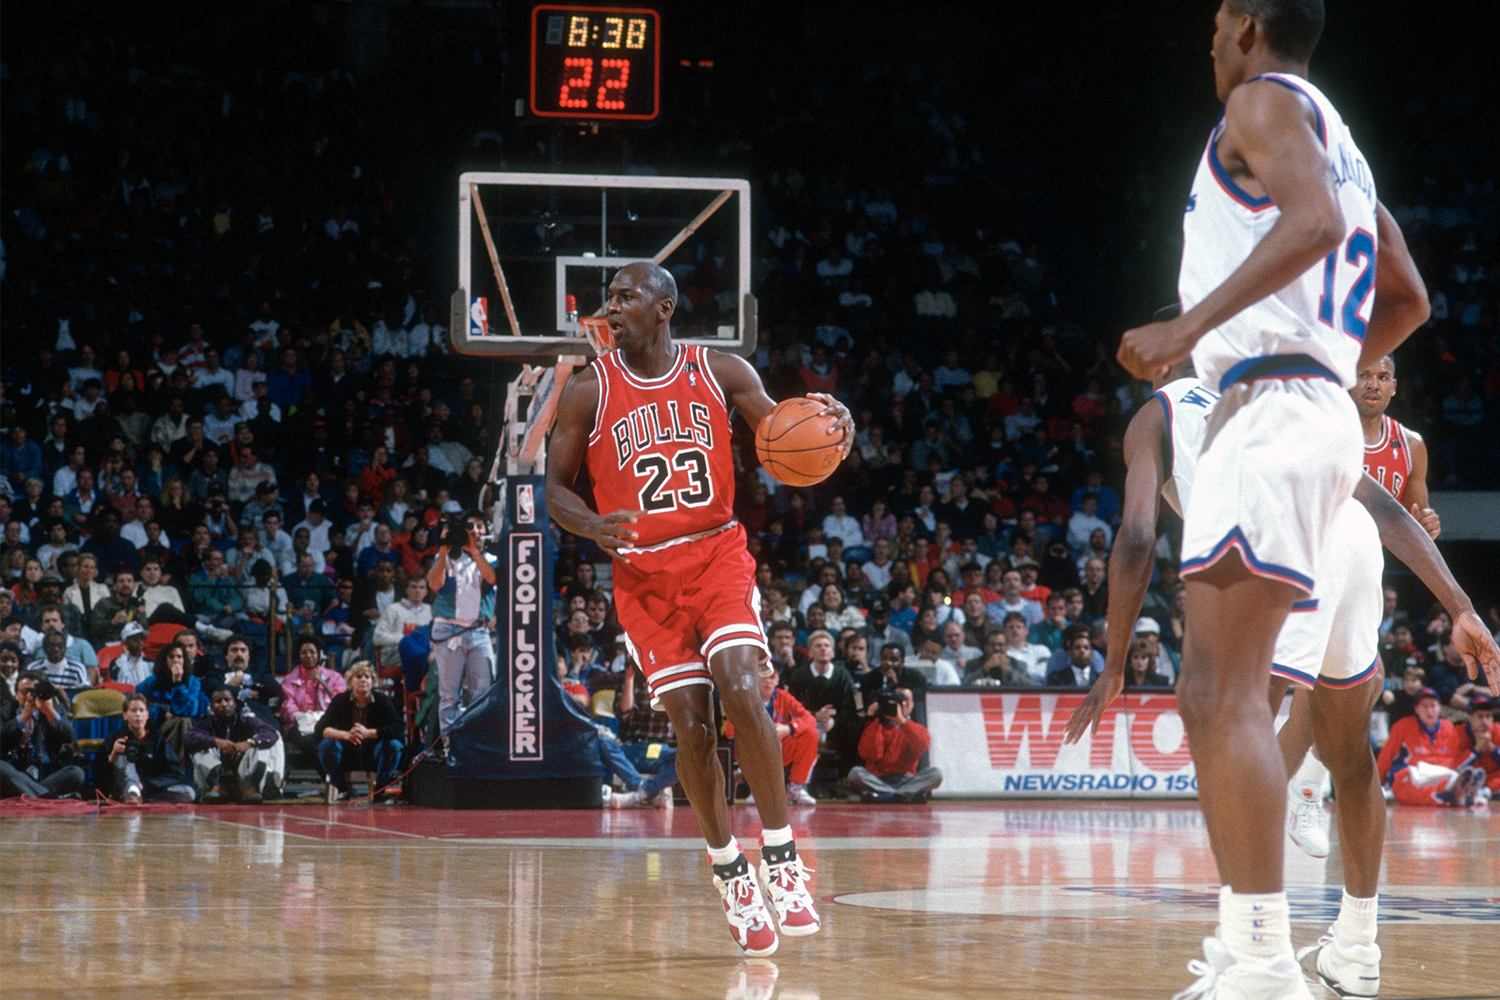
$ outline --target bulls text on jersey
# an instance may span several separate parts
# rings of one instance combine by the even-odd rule
[[[713,437],[710,411],[703,403],[692,401],[688,403],[687,421],[684,421],[679,400],[666,400],[667,419],[663,421],[659,403],[653,402],[643,404],[613,422],[609,431],[616,449],[618,467],[623,470],[633,457],[657,444],[674,443],[695,443],[705,448],[713,448]]]

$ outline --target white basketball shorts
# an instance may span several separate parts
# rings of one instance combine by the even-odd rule
[[[1272,666],[1272,674],[1310,689],[1315,684],[1340,688],[1357,686],[1379,671],[1378,634],[1382,611],[1382,582],[1383,554],[1376,524],[1362,505],[1351,498],[1345,502],[1330,534],[1320,566],[1315,597],[1296,603],[1278,637]]]
[[[1184,517],[1181,573],[1184,577],[1213,565],[1233,548],[1254,574],[1292,584],[1306,599],[1315,595],[1319,561],[1341,506],[1350,498],[1361,471],[1363,440],[1353,400],[1337,383],[1321,377],[1269,377],[1226,385],[1210,417],[1194,485]]]

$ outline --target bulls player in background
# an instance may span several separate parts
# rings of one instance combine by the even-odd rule
[[[1397,389],[1394,359],[1388,355],[1358,372],[1356,386],[1351,392],[1361,420],[1364,442],[1363,470],[1406,506],[1435,540],[1440,534],[1440,522],[1437,513],[1429,507],[1426,480],[1428,458],[1425,440],[1417,433],[1385,414]]]
[[[780,742],[759,692],[758,677],[771,660],[760,621],[758,592],[745,530],[734,518],[730,412],[737,409],[753,429],[774,405],[752,365],[735,355],[673,342],[670,326],[678,291],[670,272],[647,261],[621,267],[609,285],[605,316],[616,345],[564,386],[549,446],[546,482],[549,513],[565,530],[593,541],[616,560],[613,576],[618,614],[631,656],[647,677],[653,706],[665,710],[678,737],[678,775],[705,836],[712,868],[734,939],[750,955],[770,955],[778,945],[777,930],[765,906],[761,880],[785,936],[811,935],[821,926],[791,834]],[[736,753],[763,823],[760,881],[730,831],[711,698],[715,687],[736,734]],[[839,418],[835,433],[847,457],[855,431],[847,408],[826,394],[809,394]],[[574,486],[581,469],[587,468],[596,509],[590,507]]]

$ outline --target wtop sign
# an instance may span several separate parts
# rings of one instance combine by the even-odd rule
[[[544,630],[549,624],[542,613],[543,559],[544,550],[542,536],[535,532],[514,532],[509,535],[510,598],[508,603],[510,711],[509,757],[513,761],[539,761],[543,759],[542,733],[542,699],[544,643]]]

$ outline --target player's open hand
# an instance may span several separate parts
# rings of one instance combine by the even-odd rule
[[[1478,680],[1479,668],[1483,668],[1488,687],[1492,693],[1500,692],[1500,649],[1480,618],[1470,609],[1454,618],[1451,634],[1453,644],[1462,657],[1470,680]]]
[[[1438,513],[1431,508],[1421,508],[1414,502],[1410,509],[1412,515],[1433,540],[1437,539],[1441,531],[1441,523]]]
[[[1151,380],[1165,376],[1172,366],[1189,355],[1197,339],[1187,325],[1178,318],[1164,322],[1155,322],[1127,331],[1123,336],[1116,359],[1136,378]]]
[[[612,557],[628,561],[617,551],[623,546],[630,546],[639,535],[627,526],[635,523],[646,512],[637,510],[618,510],[598,517],[587,536]]]
[[[1096,732],[1104,711],[1122,692],[1124,684],[1124,671],[1106,671],[1099,675],[1081,703],[1071,714],[1065,733],[1065,744],[1073,744],[1079,741],[1086,729],[1092,734]]]
[[[855,426],[850,412],[845,404],[829,394],[820,392],[807,393],[807,398],[826,404],[822,414],[836,416],[838,421],[834,429],[834,433],[843,432],[841,445],[841,458],[847,458],[854,442]]]

